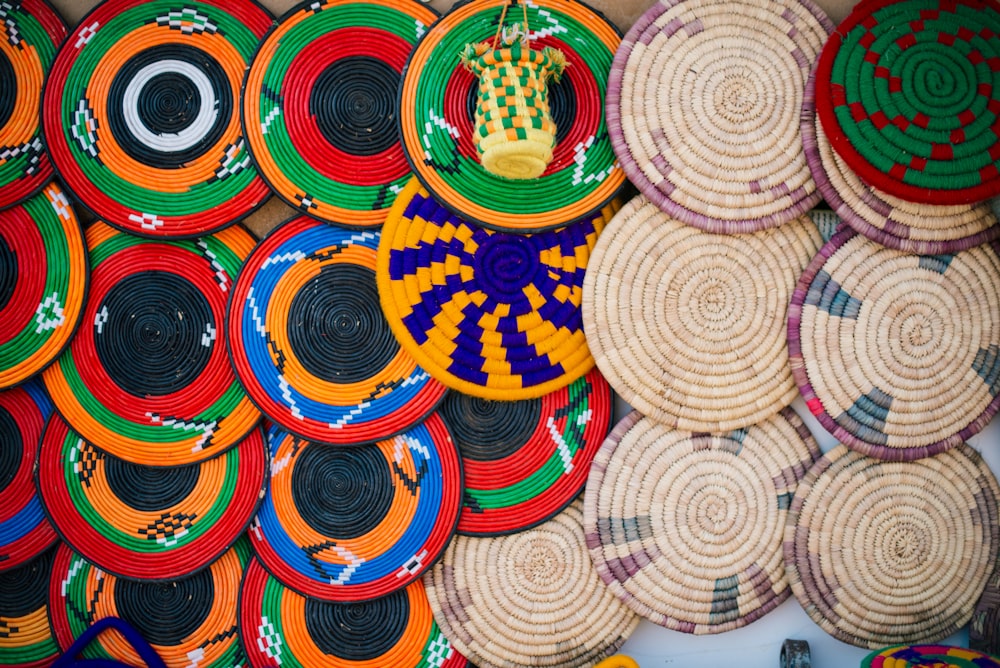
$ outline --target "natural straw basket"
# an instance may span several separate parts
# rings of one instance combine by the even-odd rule
[[[707,233],[672,219],[640,195],[621,209],[598,240],[583,283],[583,323],[597,366],[622,398],[639,411],[671,427],[693,431],[721,432],[760,422],[789,404],[796,396],[785,344],[785,315],[797,278],[820,244],[819,233],[807,215],[775,229],[744,235],[718,235]]]
[[[996,655],[1000,653],[1000,564],[993,570],[977,603],[969,625],[969,636],[970,648]]]
[[[1000,668],[1000,660],[977,651],[961,647],[923,644],[919,645],[899,645],[875,651],[862,660],[859,668],[934,668],[942,666],[949,668]]]
[[[614,149],[629,179],[654,203],[677,220],[712,232],[747,233],[779,225],[809,211],[819,200],[802,149],[798,120],[804,86],[811,67],[833,25],[812,0],[659,0],[631,27],[617,52],[608,85],[606,112]]]
[[[988,204],[943,206],[927,203],[914,203],[892,196],[864,183],[833,150],[815,111],[815,75],[811,75],[806,87],[801,122],[801,132],[807,158],[814,179],[826,202],[841,219],[861,234],[887,247],[912,253],[933,254],[958,252],[1000,237],[1000,226],[995,215]]]
[[[639,615],[667,628],[693,634],[718,633],[746,626],[774,609],[790,595],[782,553],[785,515],[799,481],[821,452],[806,426],[789,407],[765,422],[725,434],[712,435],[673,431],[633,411],[617,425],[595,458],[587,484],[583,519],[591,558],[608,589]]]
[[[981,430],[1000,407],[1000,258],[996,241],[953,255],[919,256],[885,248],[845,227],[822,248],[801,277],[788,312],[788,345],[792,372],[809,409],[837,440],[866,454],[885,459],[913,459],[935,454],[960,443]]]
[[[603,586],[585,551],[581,504],[579,500],[548,521],[532,529],[504,537],[484,538],[460,536],[453,540],[442,561],[423,577],[434,616],[446,635],[460,652],[482,668],[514,666],[587,666],[615,653],[636,627],[640,620]]]
[[[4,641],[0,647],[0,665],[18,668],[43,668],[48,666],[59,653],[59,648],[53,635],[47,612],[49,580],[56,548],[54,544],[41,554],[17,567],[0,572],[0,632]]]
[[[839,640],[862,647],[879,648],[889,644],[938,641],[965,626],[994,566],[1000,542],[997,509],[1000,486],[979,454],[963,444],[945,453],[912,462],[884,462],[839,446],[824,455],[800,482],[789,512],[784,535],[784,555],[792,590],[810,618]]]

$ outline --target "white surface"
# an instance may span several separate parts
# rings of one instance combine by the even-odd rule
[[[644,620],[620,651],[636,660],[642,668],[694,668],[701,667],[778,668],[781,645],[787,637],[809,642],[812,668],[854,668],[871,650],[860,649],[836,640],[827,634],[808,617],[793,596],[774,611],[746,627],[717,635],[695,636],[669,630]],[[970,439],[969,444],[981,453],[994,473],[1000,470],[1000,421],[992,420],[981,433]],[[837,445],[837,441],[821,427],[799,397],[792,405],[808,426],[824,452]],[[968,633],[964,631],[944,640],[944,644],[968,646]],[[615,415],[617,420],[629,411],[628,405],[617,399]]]

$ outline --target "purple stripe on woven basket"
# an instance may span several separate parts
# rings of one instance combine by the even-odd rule
[[[909,238],[910,228],[892,219],[893,206],[878,196],[877,191],[868,187],[863,193],[857,193],[866,205],[883,217],[882,228],[873,225],[847,204],[832,183],[823,165],[820,154],[817,133],[822,131],[816,111],[815,94],[816,86],[814,65],[806,86],[800,118],[800,131],[807,160],[813,179],[827,204],[842,220],[862,235],[889,248],[911,253],[928,255],[954,253],[1000,238],[1000,225],[995,225],[967,237],[951,240],[920,240]]]
[[[645,31],[661,16],[675,6],[683,4],[684,0],[660,0],[646,11],[633,25],[623,39],[615,54],[611,68],[605,99],[605,116],[612,148],[628,179],[652,202],[662,210],[683,223],[694,226],[711,233],[743,234],[778,226],[810,211],[822,198],[817,190],[807,198],[798,201],[791,207],[781,212],[753,219],[737,220],[724,220],[712,218],[693,211],[675,202],[649,182],[632,156],[627,146],[621,124],[620,108],[622,79],[625,67],[633,48],[637,42],[649,43],[653,36],[644,36]],[[812,0],[796,0],[812,14],[829,36],[836,27],[823,10]],[[664,189],[672,192],[672,186],[664,183]]]
[[[812,260],[801,276],[792,296],[788,311],[787,328],[787,339],[790,368],[801,395],[812,413],[824,428],[840,442],[854,450],[869,456],[890,461],[912,461],[941,453],[963,442],[983,429],[1000,408],[1000,396],[995,397],[981,414],[960,431],[946,438],[921,447],[895,448],[864,441],[840,426],[826,410],[811,384],[806,371],[802,351],[800,330],[803,306],[811,283],[827,261],[848,241],[857,235],[856,230],[845,226],[837,231]],[[1000,242],[994,241],[989,245],[1000,256]],[[814,406],[819,406],[823,409],[817,413]]]

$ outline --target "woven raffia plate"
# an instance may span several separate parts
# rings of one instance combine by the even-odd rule
[[[583,324],[596,364],[618,394],[635,409],[669,426],[692,431],[719,432],[741,428],[762,421],[789,404],[797,394],[789,366],[783,321],[797,279],[821,243],[817,228],[806,215],[780,227],[746,235],[714,235],[674,220],[640,195],[622,208],[596,243],[583,284]]]
[[[15,568],[0,572],[0,628],[4,642],[0,646],[0,665],[21,668],[41,668],[50,664],[60,651],[53,635],[47,612],[49,579],[56,549],[54,545],[39,555]]]
[[[996,241],[952,255],[920,256],[888,249],[846,228],[838,232],[820,251],[802,275],[788,311],[788,347],[793,374],[806,404],[822,425],[843,444],[872,456],[888,459],[914,459],[941,452],[960,443],[981,430],[1000,407],[1000,262]]]
[[[711,435],[671,430],[633,411],[616,426],[595,457],[587,484],[583,520],[590,554],[601,578],[611,592],[638,614],[666,628],[694,634],[718,633],[745,626],[773,610],[790,595],[782,554],[784,520],[798,481],[821,453],[803,422],[789,407],[765,422],[725,434]]]
[[[712,232],[746,233],[780,225],[810,210],[820,200],[803,153],[798,119],[803,89],[811,67],[833,25],[822,11],[810,0],[660,0],[642,15],[626,35],[613,63],[606,102],[608,125],[615,151],[628,177],[647,198],[676,219]]]
[[[938,455],[911,462],[881,462],[840,445],[823,456],[800,482],[787,519],[784,538],[784,555],[791,589],[808,615],[825,631],[841,641],[862,647],[879,648],[889,644],[938,641],[957,631],[970,620],[975,605],[993,569],[1000,544],[996,513],[1000,487],[980,455],[964,444]]]
[[[922,644],[918,645],[899,645],[875,651],[862,660],[860,668],[936,668],[943,665],[949,668],[1000,668],[1000,660],[977,651],[961,647]]]

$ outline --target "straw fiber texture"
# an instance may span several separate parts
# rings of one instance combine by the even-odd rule
[[[945,453],[912,462],[885,462],[839,446],[824,455],[800,482],[789,511],[784,538],[784,556],[793,593],[812,620],[837,639],[861,647],[879,648],[892,643],[935,642],[957,631],[968,622],[995,563],[1000,542],[997,520],[998,483],[980,455],[964,444]]]
[[[714,235],[672,219],[641,195],[621,209],[598,240],[583,283],[583,323],[596,364],[616,392],[634,408],[669,427],[698,432],[726,432],[763,421],[790,403],[797,394],[788,363],[784,321],[796,280],[821,243],[817,228],[806,215],[778,228],[745,235]]]
[[[976,605],[974,613],[969,625],[969,646],[974,649],[996,655],[1000,654],[1000,568],[995,568],[987,581],[984,589]]]
[[[789,407],[763,423],[725,434],[712,435],[673,431],[633,411],[617,425],[595,458],[587,484],[584,513],[588,549],[603,583],[635,612],[666,628],[694,634],[720,633],[750,624],[777,607],[790,595],[781,549],[787,509],[800,479],[821,453],[805,425]]]
[[[833,24],[812,0],[660,0],[642,15],[625,36],[613,64],[606,103],[608,122],[614,149],[629,179],[655,204],[676,219],[712,232],[746,233],[780,225],[810,210],[820,199],[803,154],[798,120],[806,78]]]
[[[453,540],[442,561],[423,578],[436,621],[458,650],[481,668],[528,666],[587,667],[616,652],[638,625],[640,619],[604,588],[585,551],[581,504],[579,500],[548,521],[532,529],[507,536],[489,538],[459,536]]]
[[[821,250],[803,273],[789,309],[788,326],[789,353],[794,376],[808,407],[824,427],[841,442],[868,455],[888,459],[913,459],[941,452],[960,443],[981,430],[1000,407],[1000,259],[995,241],[954,255],[919,256],[888,249],[846,228],[837,233]]]
[[[921,644],[923,645],[900,645],[877,650],[861,661],[861,668],[934,668],[938,666],[946,666],[950,668],[1000,668],[1000,660],[977,651],[960,647]]]

